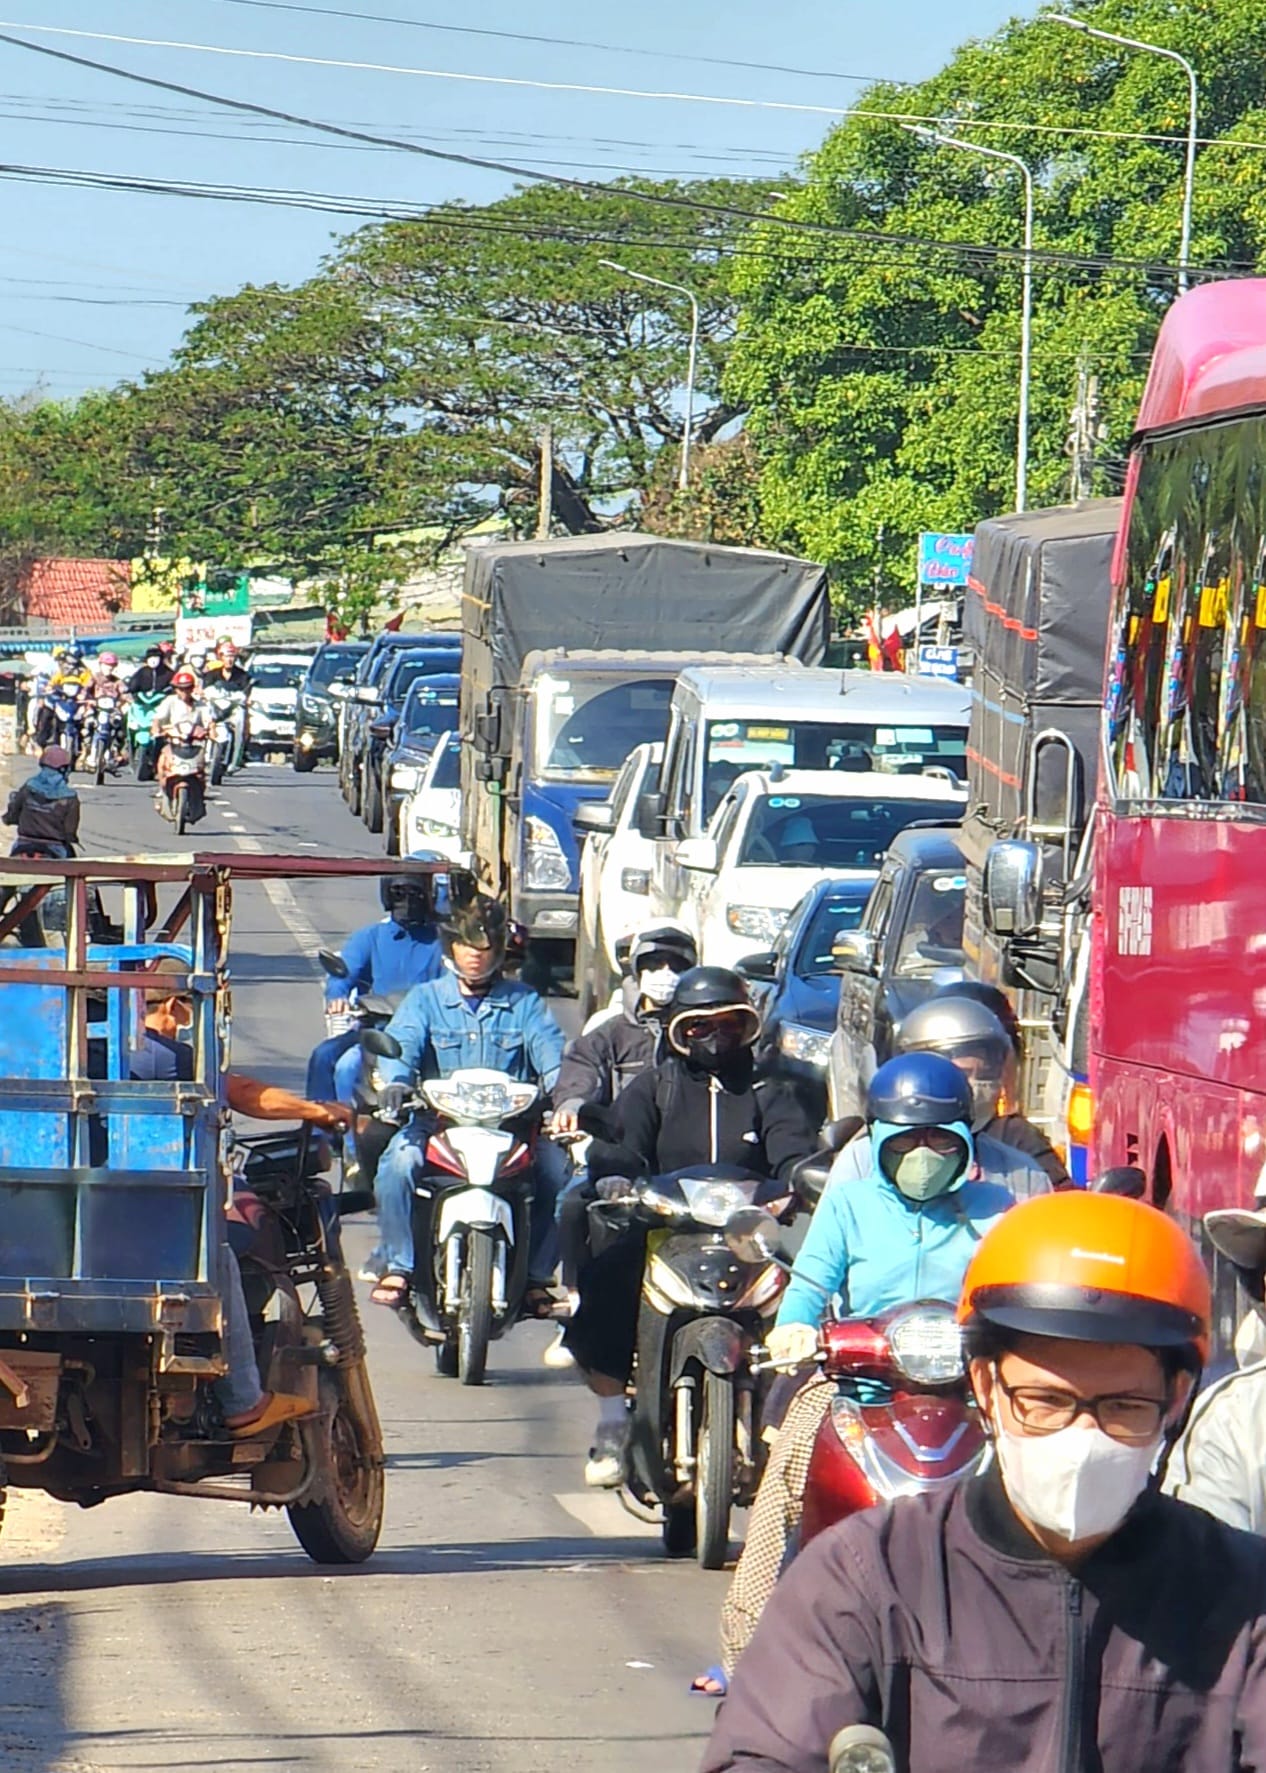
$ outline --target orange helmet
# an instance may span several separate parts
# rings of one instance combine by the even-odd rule
[[[985,1236],[966,1272],[958,1313],[959,1324],[1055,1338],[1190,1350],[1203,1366],[1209,1351],[1211,1295],[1208,1277],[1195,1246],[1172,1219],[1148,1204],[1120,1195],[1066,1191],[1034,1197],[1010,1210]]]

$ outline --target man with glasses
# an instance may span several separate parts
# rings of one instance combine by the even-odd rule
[[[986,1773],[1047,1773],[1062,1768],[1155,1769],[1157,1773],[1243,1773],[1266,1767],[1266,1544],[1159,1492],[1157,1477],[1209,1351],[1210,1284],[1196,1249],[1172,1219],[1136,1199],[1068,1190],[1020,1203],[986,1234],[967,1272],[958,1309],[972,1386],[996,1453],[982,1473],[939,1494],[897,1499],[854,1515],[816,1538],[777,1588],[745,1657],[704,1759],[704,1773],[802,1773],[825,1767],[836,1732],[861,1724],[884,1732],[906,1773],[961,1768]]]

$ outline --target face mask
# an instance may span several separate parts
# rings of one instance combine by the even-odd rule
[[[639,976],[639,988],[641,995],[656,1007],[664,1007],[671,1001],[676,988],[678,976],[670,966],[657,969],[643,971]]]
[[[916,1147],[900,1156],[890,1169],[885,1164],[885,1171],[901,1194],[913,1202],[922,1203],[947,1192],[963,1173],[963,1153],[942,1154],[925,1145]]]
[[[688,1058],[702,1069],[710,1071],[718,1070],[745,1049],[746,1043],[737,1031],[721,1027],[717,1027],[702,1035],[690,1038],[686,1043]]]
[[[1042,1436],[1015,1434],[995,1423],[996,1449],[1004,1485],[1013,1504],[1036,1525],[1072,1543],[1114,1532],[1146,1488],[1161,1447],[1161,1438],[1138,1447],[1114,1441],[1096,1426],[1086,1428],[1079,1421],[1062,1430]]]

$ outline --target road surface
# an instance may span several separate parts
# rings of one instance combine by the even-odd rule
[[[615,1497],[584,1492],[581,1471],[592,1414],[580,1382],[541,1365],[546,1327],[523,1325],[493,1351],[488,1385],[472,1391],[435,1376],[431,1359],[388,1313],[365,1305],[373,1378],[388,1445],[387,1519],[378,1555],[360,1570],[329,1573],[307,1561],[282,1515],[172,1498],[129,1497],[86,1512],[13,1491],[0,1543],[0,1766],[4,1773],[114,1773],[114,1769],[310,1769],[328,1773],[520,1773],[584,1767],[587,1773],[682,1773],[697,1766],[713,1707],[686,1694],[690,1674],[714,1658],[716,1618],[726,1578],[662,1560],[657,1532],[626,1515]],[[233,1066],[300,1087],[308,1049],[323,1033],[314,949],[376,915],[376,884],[358,881],[240,886],[235,895]],[[240,848],[289,853],[377,854],[377,842],[346,812],[329,769],[307,776],[256,765],[230,783],[198,831],[180,843],[135,782],[83,787],[85,849],[106,853]],[[373,1227],[355,1223],[348,1233],[353,1260],[367,1252]]]

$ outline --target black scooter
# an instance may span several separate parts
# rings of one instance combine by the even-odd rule
[[[359,1116],[366,1117],[358,1127],[355,1140],[355,1160],[352,1168],[358,1186],[372,1189],[382,1154],[398,1129],[378,1117],[379,1089],[374,1054],[360,1046],[360,1071],[353,1092],[352,1105]],[[390,994],[357,996],[350,1012],[360,1037],[367,1031],[384,1029],[408,993],[402,991]],[[348,968],[341,955],[327,948],[318,950],[318,961],[329,976],[345,980],[348,976]]]

